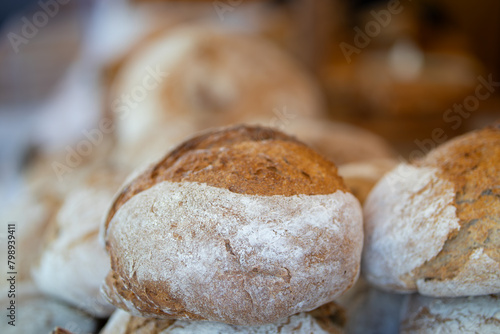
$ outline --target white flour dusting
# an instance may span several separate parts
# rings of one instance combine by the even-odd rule
[[[135,275],[140,286],[147,282],[157,282],[167,287],[171,296],[182,301],[186,310],[213,320],[250,324],[269,322],[306,310],[310,310],[332,300],[346,290],[357,279],[363,238],[361,209],[357,200],[351,194],[338,191],[330,195],[260,196],[239,194],[204,184],[187,182],[163,182],[134,196],[119,209],[109,225],[108,234],[113,256],[119,258],[122,264],[121,274],[129,278]],[[166,305],[156,305],[166,313],[171,312]]]

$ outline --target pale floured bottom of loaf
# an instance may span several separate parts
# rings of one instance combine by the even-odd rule
[[[338,191],[330,195],[267,196],[243,195],[203,184],[186,182],[179,183],[163,182],[129,199],[117,212],[109,225],[107,237],[114,270],[111,274],[117,277],[117,285],[108,280],[104,290],[110,300],[134,314],[145,316],[198,318],[242,325],[270,323],[296,313],[311,310],[335,298],[351,287],[357,278],[362,244],[362,221],[359,203],[351,194]]]
[[[82,187],[69,193],[54,222],[57,231],[44,250],[40,258],[38,265],[33,268],[32,275],[37,286],[42,292],[61,299],[74,306],[84,310],[91,315],[97,317],[108,317],[115,309],[100,294],[100,286],[109,268],[109,258],[104,248],[99,242],[98,238],[101,215],[106,210],[108,203],[112,197],[112,192]]]

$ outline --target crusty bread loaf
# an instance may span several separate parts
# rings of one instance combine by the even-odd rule
[[[308,117],[320,115],[324,112],[322,97],[316,85],[294,60],[270,43],[248,34],[229,32],[222,29],[201,24],[181,26],[167,29],[161,33],[157,33],[145,43],[119,68],[110,86],[106,104],[116,123],[116,134],[120,152],[132,163],[146,159],[157,159],[165,154],[165,148],[162,144],[210,127],[248,122],[255,119],[278,120],[289,115]]]
[[[253,325],[271,323],[296,313],[313,309],[332,300],[348,289],[357,279],[363,235],[359,202],[347,191],[333,164],[293,138],[267,128],[237,126],[208,132],[183,143],[162,160],[124,186],[111,208],[104,227],[106,244],[112,268],[103,287],[104,293],[113,304],[136,315],[170,319],[189,319],[219,321],[239,325]]]
[[[456,333],[467,334],[479,333],[484,334],[494,334],[500,332],[500,297],[497,295],[491,295],[471,297],[453,298],[432,298],[414,294],[409,299],[408,303],[403,312],[401,326],[401,334],[424,334],[445,333],[454,334]]]
[[[117,121],[117,134],[121,142],[133,141],[159,126],[164,127],[178,120],[184,120],[197,125],[198,129],[244,122],[263,117],[270,119],[285,117],[288,113],[296,116],[311,117],[324,115],[324,107],[320,92],[311,77],[291,58],[270,43],[257,37],[239,33],[230,33],[214,26],[198,25],[187,25],[165,30],[162,34],[158,34],[123,64],[111,84],[108,107],[112,108]],[[136,93],[140,87],[145,91],[142,95]],[[141,98],[134,99],[135,94]],[[286,113],[281,114],[286,107]]]
[[[499,231],[500,217],[500,128],[497,124],[452,140],[432,151],[423,159],[413,164],[402,164],[384,177],[376,186],[369,196],[365,205],[365,243],[363,263],[364,271],[370,282],[389,290],[407,292],[417,291],[429,296],[462,296],[500,293],[500,238]]]
[[[73,171],[73,178],[80,179],[73,184],[74,189],[68,190],[60,208],[55,216],[49,224],[44,237],[45,243],[38,262],[32,270],[32,276],[36,285],[43,293],[59,298],[72,305],[79,308],[96,317],[105,317],[110,315],[114,309],[100,294],[100,286],[109,269],[109,258],[103,246],[99,241],[99,233],[100,223],[116,191],[125,178],[122,170],[105,164],[97,163],[98,167],[91,167],[87,166]]]
[[[216,322],[200,321],[178,320],[163,320],[151,318],[146,318],[136,317],[122,310],[117,310],[112,316],[100,334],[125,334],[129,333],[152,334],[189,334],[201,333],[208,334],[269,334],[273,333],[304,334],[339,334],[343,333],[342,328],[327,316],[334,316],[339,307],[333,303],[329,303],[320,309],[307,313],[300,313],[289,317],[272,324],[268,324],[257,326],[239,326]],[[319,314],[319,319],[315,314]]]

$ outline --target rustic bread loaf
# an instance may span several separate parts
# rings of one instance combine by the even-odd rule
[[[402,317],[401,330],[401,334],[412,334],[457,333],[466,334],[471,333],[492,334],[500,332],[500,297],[497,295],[491,295],[471,297],[453,298],[436,298],[426,297],[416,294],[409,297],[408,303],[404,309]]]
[[[32,277],[38,288],[44,293],[62,300],[85,311],[94,317],[105,317],[110,315],[115,308],[100,296],[100,286],[109,269],[109,258],[103,246],[99,241],[99,231],[102,218],[120,185],[126,177],[120,169],[100,162],[91,167],[87,166],[73,171],[73,178],[80,179],[74,182],[72,190],[68,190],[60,208],[55,216],[50,222],[44,237],[44,245],[37,264],[32,268]]]
[[[300,142],[282,133],[266,128],[237,126],[207,132],[180,145],[162,160],[125,185],[113,204],[104,225],[104,236],[112,267],[103,286],[104,293],[113,304],[135,315],[169,319],[189,319],[218,321],[238,325],[254,325],[274,322],[296,313],[311,310],[332,300],[347,290],[357,280],[362,242],[362,220],[359,203],[347,190],[334,165]]]
[[[341,326],[327,316],[335,316],[338,307],[332,302],[317,310],[319,318],[313,312],[296,314],[272,324],[266,324],[258,326],[239,326],[216,322],[200,321],[178,320],[163,320],[151,318],[146,318],[136,317],[122,310],[117,310],[112,316],[100,334],[125,334],[129,333],[144,334],[186,334],[190,333],[195,334],[199,333],[210,334],[270,334],[272,333],[307,334],[313,333],[318,334],[339,334],[343,333]]]
[[[109,87],[106,104],[110,115],[115,119],[117,140],[121,153],[131,160],[141,161],[147,158],[158,159],[166,152],[162,142],[169,142],[183,136],[212,127],[248,122],[257,119],[273,120],[281,118],[284,111],[305,117],[321,116],[324,112],[322,95],[314,82],[296,61],[271,43],[249,34],[229,32],[211,25],[193,24],[166,29],[153,35],[127,58],[117,71]]]
[[[450,141],[432,151],[423,159],[412,164],[401,164],[381,180],[370,194],[365,204],[365,243],[363,263],[364,272],[371,283],[388,290],[404,292],[417,291],[422,294],[433,296],[464,296],[500,293],[500,127],[496,125],[467,134]]]

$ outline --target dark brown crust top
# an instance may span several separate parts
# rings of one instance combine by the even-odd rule
[[[163,181],[182,182],[198,182],[225,189],[242,194],[268,196],[278,195],[289,196],[303,194],[308,195],[331,194],[338,190],[347,191],[342,178],[338,176],[335,165],[296,139],[271,128],[245,126],[235,126],[210,131],[195,137],[181,144],[163,159],[151,167],[126,186],[117,197],[107,216],[106,227],[118,209],[133,196]]]
[[[500,262],[500,125],[495,125],[466,135],[449,142],[428,154],[419,164],[423,166],[439,168],[440,172],[439,176],[453,184],[456,192],[454,204],[461,229],[450,234],[440,253],[412,273],[413,279],[438,280],[452,279],[456,275],[469,259],[471,254],[478,248],[482,248],[485,254],[495,261]]]

